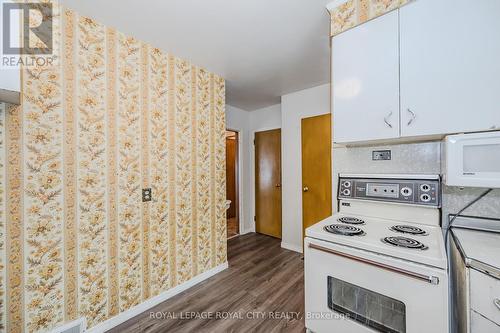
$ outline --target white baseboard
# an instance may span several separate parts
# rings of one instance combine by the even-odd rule
[[[66,332],[70,330],[73,331],[77,326],[79,329],[79,333],[82,333],[86,331],[87,321],[86,323],[86,318],[83,317],[76,320],[69,322],[51,330],[50,333],[62,333]]]
[[[113,328],[142,313],[182,292],[228,268],[228,263],[226,262],[187,281],[158,295],[147,300],[130,309],[123,312],[105,321],[86,331],[92,333],[99,333],[104,332]]]
[[[300,253],[302,253],[302,246],[296,246],[298,245],[282,242],[281,243],[281,247],[285,249],[286,249]]]
[[[245,230],[241,230],[240,235],[244,235],[246,234],[255,232],[255,230],[251,229],[247,229]]]

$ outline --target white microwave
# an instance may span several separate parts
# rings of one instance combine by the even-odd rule
[[[446,136],[444,143],[444,172],[443,179],[445,184],[449,186],[472,187],[500,188],[500,131],[491,132],[464,134]]]

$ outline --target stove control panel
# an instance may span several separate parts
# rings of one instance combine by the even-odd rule
[[[338,199],[353,199],[370,200],[414,204],[427,206],[440,207],[441,203],[441,188],[439,178],[430,179],[378,178],[369,178],[339,177],[339,186]]]

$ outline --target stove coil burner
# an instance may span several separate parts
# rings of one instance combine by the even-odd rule
[[[324,230],[330,233],[335,234],[347,236],[361,236],[365,234],[363,230],[359,228],[352,226],[344,225],[332,224],[334,225],[329,225],[324,227]]]
[[[427,233],[422,229],[417,227],[405,225],[395,225],[390,228],[391,230],[396,232],[409,234],[414,235],[427,235]]]
[[[338,222],[339,222],[347,224],[360,225],[365,224],[365,221],[357,218],[351,217],[340,217],[339,219],[338,217]]]
[[[414,249],[425,250],[429,247],[426,246],[422,243],[416,240],[410,238],[398,236],[396,237],[386,237],[382,239],[382,242],[393,246],[406,248],[410,249]]]

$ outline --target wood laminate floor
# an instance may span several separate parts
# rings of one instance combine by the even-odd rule
[[[267,236],[251,233],[228,240],[228,254],[229,268],[222,272],[113,329],[112,332],[241,332],[304,332],[304,280],[302,255],[280,248],[280,240]],[[211,318],[188,318],[202,315],[213,317]],[[151,313],[155,313],[160,318],[151,318]]]

